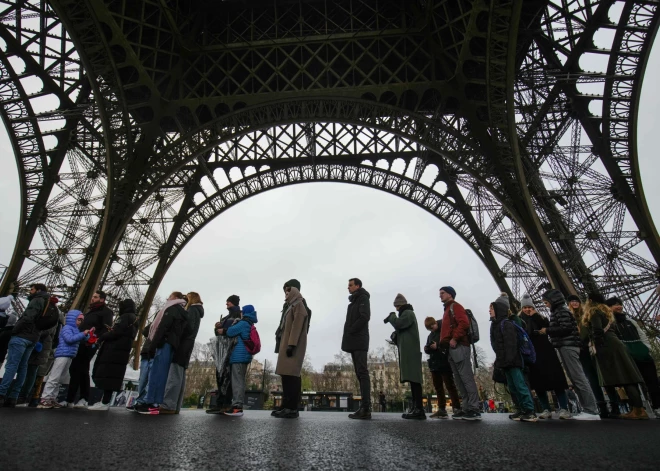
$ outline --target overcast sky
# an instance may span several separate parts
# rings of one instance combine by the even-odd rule
[[[402,293],[415,308],[422,339],[427,338],[423,323],[425,316],[440,316],[442,306],[438,297],[438,288],[449,283],[457,290],[457,300],[476,313],[482,332],[481,346],[492,356],[488,335],[488,306],[500,293],[486,269],[464,242],[439,220],[416,206],[394,196],[371,189],[339,183],[313,183],[273,190],[249,199],[230,209],[206,227],[185,249],[175,262],[161,285],[160,294],[164,299],[172,291],[199,291],[207,311],[197,339],[204,342],[212,336],[213,325],[225,311],[225,301],[230,294],[239,294],[242,304],[253,304],[258,312],[262,352],[257,358],[275,362],[274,335],[283,301],[282,285],[287,279],[296,278],[303,284],[301,290],[313,312],[307,355],[318,370],[339,351],[348,301],[347,279],[358,276],[371,294],[371,349],[382,347],[393,329],[381,321],[393,310],[392,303],[397,293]],[[660,167],[657,160],[660,96],[653,88],[660,78],[660,48],[656,45],[647,69],[638,130],[640,164],[647,198],[656,223],[660,223],[660,187],[657,183]],[[0,216],[0,263],[9,264],[15,240],[20,200],[16,168],[13,153],[3,126],[0,130],[0,200],[4,202]]]

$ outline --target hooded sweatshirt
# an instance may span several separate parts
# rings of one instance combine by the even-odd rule
[[[59,342],[55,352],[55,358],[63,357],[72,358],[76,356],[80,342],[85,339],[86,335],[82,332],[80,332],[76,324],[76,320],[81,313],[81,311],[75,310],[70,310],[66,316],[65,325],[61,328],[59,336]]]
[[[249,339],[252,325],[257,323],[257,313],[251,305],[247,305],[243,307],[243,316],[241,320],[229,327],[226,333],[228,337],[237,337],[237,343],[231,354],[230,360],[230,364],[239,363],[250,363],[252,360],[252,355],[249,354],[245,346],[244,341]]]

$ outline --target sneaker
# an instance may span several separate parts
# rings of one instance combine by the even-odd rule
[[[129,406],[126,406],[126,410],[131,411],[135,411],[135,404],[133,404]]]
[[[100,401],[88,407],[87,406],[87,410],[94,411],[108,411],[109,409],[109,404],[104,404]]]
[[[435,418],[444,419],[448,419],[448,414],[446,411],[446,410],[439,409],[439,410],[431,415],[430,416],[429,418],[433,419]]]
[[[574,420],[587,421],[597,421],[601,420],[600,416],[597,414],[591,414],[584,412],[581,413],[573,416]]]
[[[466,414],[465,412],[460,409],[453,413],[452,418],[452,419],[457,420],[463,420]]]
[[[660,419],[660,408],[653,410],[653,412],[655,416],[656,419]]]
[[[573,417],[569,411],[565,409],[560,409],[559,414],[559,419],[564,420],[571,420],[574,418]]]
[[[299,411],[297,410],[288,409],[284,408],[285,409],[280,409],[276,411],[274,411],[275,413],[270,415],[272,415],[277,418],[298,418],[299,416]]]
[[[243,416],[243,409],[238,407],[231,407],[233,408],[229,411],[225,411],[224,414],[224,415],[236,417],[240,417]]]
[[[552,413],[548,410],[544,410],[544,411],[536,417],[539,419],[552,419]],[[522,421],[522,418],[521,419]]]
[[[146,415],[158,415],[159,412],[157,407],[155,408],[154,407],[149,405],[150,404],[139,404],[135,406],[135,411],[141,414]],[[155,410],[155,414],[153,413],[154,411]]]
[[[66,402],[60,403],[59,403],[55,400],[52,401],[53,408],[57,409],[61,408],[65,408],[67,407]]]
[[[54,408],[54,404],[56,404],[54,401],[46,399],[43,399],[37,407],[39,409],[50,409]]]
[[[355,412],[347,416],[351,419],[366,420],[368,420],[372,418],[371,411],[368,409],[364,408],[360,408]]]
[[[509,415],[509,419],[515,421],[520,421],[521,416],[523,415],[522,412],[519,411]]]
[[[278,412],[279,412],[284,409],[282,408],[278,408],[280,409],[275,409],[271,412],[271,416],[276,416]]]
[[[87,401],[83,399],[80,399],[78,402],[73,405],[73,408],[80,409],[86,409],[88,405]]]
[[[532,412],[528,412],[530,413],[525,413],[520,415],[520,421],[523,422],[538,422],[538,417]]]
[[[409,413],[403,415],[404,420],[405,419],[412,420],[426,420],[426,416],[424,411],[421,409],[418,408],[414,409]]]
[[[474,421],[478,421],[482,420],[481,413],[476,411],[467,411],[463,417],[463,420]]]
[[[176,414],[177,412],[178,411],[166,408],[162,407],[159,407],[159,414],[168,415]]]
[[[71,404],[66,401],[62,401],[60,402],[56,402],[60,408],[72,408],[73,406],[72,402]]]

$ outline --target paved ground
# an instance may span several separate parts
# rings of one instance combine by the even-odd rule
[[[641,422],[604,421],[596,422],[565,422],[513,423],[503,414],[490,414],[480,423],[448,420],[404,421],[396,414],[374,414],[372,421],[352,421],[342,413],[305,412],[297,421],[271,418],[268,411],[249,411],[241,418],[207,415],[200,411],[185,411],[175,416],[145,416],[117,409],[106,412],[66,410],[0,409],[0,468],[6,470],[149,470],[180,469],[184,470],[227,469],[247,470],[296,469],[364,469],[459,470],[488,469],[508,471],[519,470],[622,469],[631,470],[660,469],[660,420]]]

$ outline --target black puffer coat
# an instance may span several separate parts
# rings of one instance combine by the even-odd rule
[[[568,387],[566,378],[555,349],[549,340],[548,335],[539,333],[540,330],[549,326],[549,320],[535,312],[532,316],[522,315],[524,322],[525,328],[533,344],[536,354],[536,362],[532,364],[528,364],[530,385],[532,390],[541,391],[566,390]]]
[[[197,336],[201,320],[204,316],[204,310],[201,304],[190,305],[185,315],[187,320],[179,347],[175,352],[173,356],[173,362],[187,369],[189,365],[190,360],[195,343],[196,336]]]
[[[370,294],[362,287],[349,296],[350,303],[347,309],[347,313],[342,341],[341,349],[346,352],[350,353],[356,351],[368,351],[369,347],[369,328],[368,324],[370,319]]]
[[[523,360],[518,347],[518,337],[516,328],[512,321],[508,320],[508,306],[500,302],[492,303],[495,313],[495,318],[491,318],[490,337],[491,345],[496,355],[494,366],[496,368],[523,368]]]
[[[581,347],[582,344],[576,320],[567,305],[563,295],[558,289],[552,289],[543,294],[543,299],[549,302],[551,306],[551,314],[548,327],[546,328],[546,332],[549,336],[553,346],[556,348],[567,347]]]
[[[96,387],[104,390],[121,391],[126,369],[135,336],[137,332],[137,321],[135,304],[132,300],[128,299],[119,303],[119,317],[110,330],[103,334],[99,339],[102,344],[95,363],[92,376]]]
[[[94,334],[99,337],[106,333],[113,322],[113,311],[104,303],[91,304],[88,311],[84,315],[84,320],[79,328],[81,332],[93,328],[94,326],[95,330]]]

